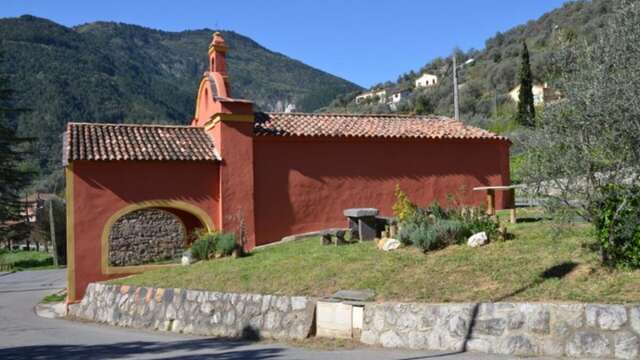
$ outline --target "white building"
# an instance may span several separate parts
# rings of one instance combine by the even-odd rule
[[[406,90],[400,90],[392,93],[390,100],[390,103],[396,104],[403,100],[407,98],[410,93],[410,91]]]
[[[541,105],[547,102],[557,100],[562,96],[559,92],[552,89],[546,84],[537,84],[532,86],[532,91],[534,99],[534,105]],[[514,102],[519,102],[520,85],[518,85],[509,92],[509,95]]]
[[[378,103],[385,103],[387,99],[387,91],[384,89],[380,89],[378,90],[370,91],[356,96],[355,100],[356,104],[359,104],[363,102],[372,98],[377,97],[378,99]]]
[[[415,81],[415,87],[417,88],[424,87],[428,87],[436,85],[438,82],[438,77],[435,75],[425,73],[418,77]]]

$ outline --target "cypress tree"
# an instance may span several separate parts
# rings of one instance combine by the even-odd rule
[[[519,124],[526,126],[534,126],[535,112],[534,99],[532,90],[533,84],[530,62],[529,52],[526,44],[523,40],[523,45],[521,55],[521,67],[518,75],[520,86],[518,108],[516,119]]]
[[[10,221],[18,221],[22,220],[21,213],[24,204],[21,200],[21,192],[29,183],[32,174],[28,171],[21,168],[21,164],[25,159],[25,153],[21,148],[29,139],[17,137],[13,120],[15,120],[17,114],[25,110],[16,108],[12,104],[13,91],[10,87],[9,82],[9,76],[3,72],[0,72],[0,227]],[[4,58],[0,48],[0,66]]]

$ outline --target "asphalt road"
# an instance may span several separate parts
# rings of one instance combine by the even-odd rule
[[[29,359],[38,360],[61,359],[218,359],[226,360],[243,359],[362,359],[370,360],[389,359],[419,360],[423,359],[452,360],[499,360],[516,359],[512,357],[469,353],[457,354],[437,352],[395,351],[367,347],[350,350],[318,350],[304,349],[273,343],[219,340],[209,338],[125,329],[63,320],[43,319],[34,314],[33,306],[42,298],[58,289],[65,287],[64,269],[13,273],[0,273],[0,359],[5,360]]]

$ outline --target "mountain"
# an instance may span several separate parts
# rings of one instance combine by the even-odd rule
[[[461,117],[465,121],[501,132],[510,127],[504,123],[510,120],[516,107],[508,96],[508,92],[517,85],[517,75],[520,65],[520,53],[523,41],[527,42],[531,56],[532,72],[536,83],[548,82],[552,85],[555,77],[554,66],[554,55],[559,48],[583,41],[592,42],[597,32],[606,25],[608,17],[616,8],[618,0],[569,1],[561,7],[545,14],[537,20],[533,20],[487,39],[483,50],[456,51],[458,64],[464,64],[459,71],[461,101],[460,105]],[[323,110],[333,112],[382,112],[433,113],[439,115],[453,116],[453,93],[451,56],[437,58],[424,65],[421,69],[400,75],[397,80],[375,85],[373,89],[386,89],[390,92],[409,89],[410,93],[406,99],[391,107],[387,104],[378,104],[376,99],[359,104],[354,103],[357,92],[340,96]],[[415,89],[414,84],[416,78],[425,72],[437,75],[439,81],[437,86]]]
[[[187,124],[192,117],[198,83],[207,65],[207,51],[213,30],[209,29],[177,32],[167,32],[126,24],[107,22],[96,22],[69,28],[45,19],[29,16],[0,19],[0,49],[4,50],[3,71],[11,75],[11,84],[16,92],[16,105],[33,110],[16,120],[20,135],[36,137],[32,167],[46,174],[60,164],[60,136],[68,121],[156,123]],[[359,86],[262,47],[251,39],[231,31],[221,31],[230,48],[228,56],[229,70],[233,95],[255,101],[258,108],[264,110],[282,110],[287,104],[295,104],[297,111],[313,111],[326,105],[338,95],[358,90]]]

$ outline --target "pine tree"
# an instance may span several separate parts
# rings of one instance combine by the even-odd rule
[[[18,137],[11,121],[15,119],[16,115],[25,110],[15,108],[12,103],[13,90],[10,88],[8,75],[4,73],[0,73],[0,227],[7,229],[3,225],[9,222],[22,220],[20,214],[24,204],[21,200],[21,191],[29,182],[31,178],[31,173],[21,168],[21,164],[25,158],[25,154],[21,147],[30,140]],[[4,58],[0,48],[0,66]]]
[[[534,126],[535,113],[534,100],[532,88],[533,84],[530,62],[529,52],[525,41],[523,44],[521,55],[521,66],[518,77],[519,77],[520,89],[519,94],[518,111],[516,117],[517,122],[525,126]]]

